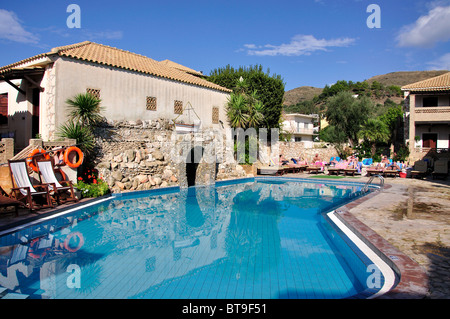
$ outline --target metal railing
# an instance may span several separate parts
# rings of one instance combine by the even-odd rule
[[[376,176],[377,177],[380,179],[380,187],[383,187],[384,185],[384,178],[380,175],[372,175],[362,189],[363,194],[364,193],[368,192],[368,189],[370,185]]]

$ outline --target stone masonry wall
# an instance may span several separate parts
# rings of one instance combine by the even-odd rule
[[[308,148],[305,148],[303,142],[280,142],[279,145],[280,154],[282,154],[286,159],[297,158],[302,157],[310,163],[316,154],[319,154],[320,158],[324,161],[328,161],[332,157],[338,156],[338,154],[334,147],[330,146],[326,147]]]
[[[183,134],[177,134],[173,129],[173,125],[167,120],[160,119],[154,120],[131,122],[124,121],[120,122],[111,122],[104,126],[96,129],[96,161],[95,165],[101,178],[106,181],[113,192],[119,192],[131,190],[144,190],[162,187],[173,186],[187,187],[186,166],[186,160],[194,146],[204,150],[198,159],[200,160],[196,173],[196,185],[211,185],[217,180],[235,177],[244,177],[245,173],[241,167],[235,163],[227,164],[216,164],[216,154],[217,132],[205,130],[198,134],[191,133]]]
[[[173,124],[167,120],[159,119],[133,122],[125,121],[119,122],[115,121],[96,129],[96,153],[95,166],[98,170],[101,178],[106,181],[113,192],[143,190],[171,186],[179,186],[183,188],[188,186],[186,167],[193,149],[199,151],[194,155],[199,163],[196,172],[196,185],[213,185],[215,181],[250,176],[255,172],[231,159],[227,155],[232,154],[232,147],[227,142],[224,133],[206,129],[198,133],[177,134],[173,128]],[[333,147],[306,149],[301,142],[281,142],[276,145],[281,153],[288,159],[303,156],[310,162],[317,152],[324,161],[338,154]]]

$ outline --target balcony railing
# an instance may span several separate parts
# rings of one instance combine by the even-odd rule
[[[415,108],[414,113],[415,121],[425,122],[429,121],[436,122],[446,121],[450,121],[450,106],[441,106],[439,107],[419,107]]]
[[[313,135],[314,133],[314,129],[304,128],[301,128],[297,129],[293,129],[289,132],[293,134],[298,134]]]
[[[450,113],[450,106],[438,106],[434,107],[416,107],[415,109],[415,113]]]

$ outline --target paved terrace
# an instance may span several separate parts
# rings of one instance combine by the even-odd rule
[[[450,299],[450,180],[433,180],[429,177],[422,180],[417,179],[391,178],[385,178],[385,188],[379,192],[374,193],[347,205],[340,209],[342,217],[387,256],[391,258],[393,263],[401,270],[402,276],[400,284],[392,291],[382,298],[411,298]],[[20,209],[18,218],[13,212],[0,211],[0,229],[16,225],[18,223],[48,215],[65,206],[61,206],[53,210],[42,210],[32,214],[27,210]],[[286,177],[325,178],[324,174],[316,176],[302,172],[302,174],[287,174]],[[346,177],[339,180],[345,181],[366,182],[369,178],[363,177]]]

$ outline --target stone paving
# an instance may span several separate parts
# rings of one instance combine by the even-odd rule
[[[433,180],[429,177],[424,179],[385,178],[385,184],[390,186],[375,196],[350,209],[349,212],[395,247],[420,265],[428,276],[428,291],[426,298],[437,299],[450,299],[450,177],[445,180]],[[366,182],[369,178],[363,177],[341,179],[351,181]],[[312,177],[308,174],[301,174],[301,177]]]

